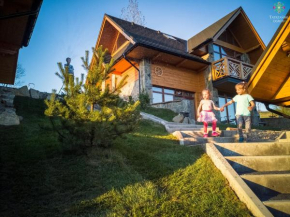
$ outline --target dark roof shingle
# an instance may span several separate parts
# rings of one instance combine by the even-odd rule
[[[128,36],[132,38],[134,42],[150,47],[165,51],[175,55],[178,55],[187,58],[200,61],[206,63],[208,63],[200,57],[187,53],[187,41],[177,37],[158,31],[130,22],[121,19],[108,15],[106,15],[118,25]]]

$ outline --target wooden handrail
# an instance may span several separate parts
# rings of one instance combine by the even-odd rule
[[[213,80],[215,80],[225,76],[228,76],[237,77],[244,80],[249,75],[251,70],[253,67],[253,65],[248,63],[243,62],[229,57],[224,57],[216,61],[212,62],[212,72]]]

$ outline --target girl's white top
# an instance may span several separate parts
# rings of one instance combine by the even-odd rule
[[[212,110],[213,108],[213,101],[211,100],[201,100],[201,102],[200,102],[202,105],[202,110]]]

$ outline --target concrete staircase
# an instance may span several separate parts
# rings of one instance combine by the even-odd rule
[[[230,185],[237,194],[240,199],[244,202],[251,211],[254,216],[275,216],[279,217],[290,216],[290,132],[283,132],[275,142],[263,142],[237,143],[238,136],[236,131],[220,131],[220,137],[211,137],[212,130],[209,126],[208,130],[209,138],[203,138],[203,126],[199,125],[168,122],[149,114],[141,113],[142,117],[164,125],[167,131],[176,136],[179,140],[181,145],[193,146],[196,145],[201,145],[217,167],[228,180]]]
[[[285,134],[285,138],[281,138],[276,142],[254,143],[216,143],[215,146],[233,168],[256,195],[274,216],[290,216],[290,142],[284,141],[289,139],[289,133]]]
[[[216,129],[217,132],[220,132],[220,136],[218,137],[212,137],[212,129],[210,126],[208,129],[208,138],[203,138],[203,128],[200,128],[194,131],[184,131],[186,130],[180,131],[181,137],[182,135],[184,145],[188,145],[189,146],[194,145],[198,145],[208,143],[232,143],[236,142],[238,138],[237,136],[237,132],[235,131],[228,131],[222,130],[224,131],[219,131],[219,128]],[[174,135],[178,134],[178,132],[175,132]]]

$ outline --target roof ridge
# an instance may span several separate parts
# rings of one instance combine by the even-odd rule
[[[113,18],[129,23],[134,23],[134,25],[136,25],[140,27],[145,28],[152,31],[156,32],[157,34],[161,34],[160,33],[168,35],[180,40],[186,41],[187,43],[187,40],[183,39],[167,33],[163,32],[159,30],[157,30],[144,26],[138,24],[133,22],[134,21],[129,21],[113,16],[105,13],[105,15],[111,18]]]
[[[198,46],[207,40],[213,39],[216,35],[229,21],[233,16],[239,12],[243,11],[243,9],[241,6],[227,14],[215,22],[205,28],[204,29],[188,39],[189,48],[192,49]],[[211,33],[214,32],[214,34]]]

